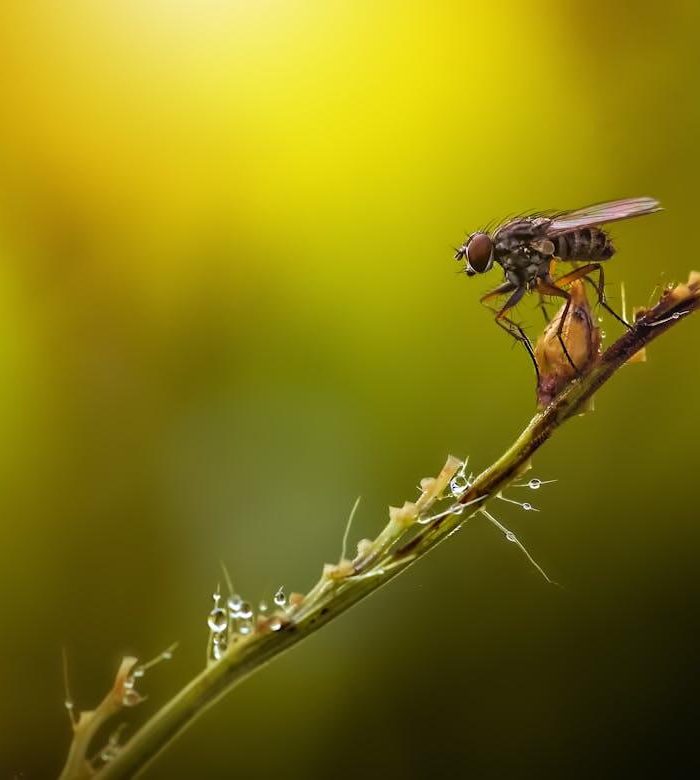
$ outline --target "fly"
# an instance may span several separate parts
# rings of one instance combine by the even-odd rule
[[[616,253],[611,239],[603,226],[608,223],[653,213],[661,209],[659,202],[653,198],[641,197],[601,203],[575,210],[548,214],[535,214],[511,219],[491,233],[483,231],[472,233],[456,251],[454,259],[467,262],[464,269],[468,277],[487,272],[497,263],[503,270],[505,279],[503,283],[482,297],[479,301],[495,312],[495,322],[526,347],[539,378],[539,372],[532,345],[522,327],[506,314],[529,292],[539,292],[541,306],[547,319],[543,296],[555,296],[565,300],[556,335],[569,363],[578,371],[562,337],[572,300],[568,287],[577,279],[583,279],[595,288],[600,305],[625,326],[630,327],[607,303],[604,290],[605,280],[602,262],[609,260]],[[557,278],[552,275],[554,261],[566,261],[584,264]],[[505,294],[509,296],[500,308],[491,306],[490,302]],[[599,274],[595,282],[589,277],[595,273]]]

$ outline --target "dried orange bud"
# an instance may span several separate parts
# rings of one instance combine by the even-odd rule
[[[568,314],[561,331],[561,338],[575,366],[572,365],[564,351],[558,336],[558,332],[565,306],[563,305],[544,329],[535,346],[535,355],[540,375],[537,391],[539,408],[547,406],[558,393],[579,373],[587,369],[598,357],[600,350],[600,331],[595,322],[586,294],[583,280],[575,280],[568,289],[572,299]]]

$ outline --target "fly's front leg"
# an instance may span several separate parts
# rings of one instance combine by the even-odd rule
[[[495,312],[499,310],[489,305],[488,301],[492,300],[498,297],[511,293],[517,289],[517,285],[511,281],[506,281],[493,290],[487,293],[480,298],[480,302],[492,311]]]
[[[520,325],[506,316],[506,312],[517,304],[526,292],[526,286],[519,286],[512,282],[506,282],[481,298],[481,302],[488,306],[491,310],[496,312],[495,322],[515,339],[523,344],[527,351],[533,364],[539,385],[539,370],[531,342]],[[508,293],[512,293],[502,308],[496,311],[486,301]]]
[[[539,386],[540,378],[539,367],[536,360],[535,353],[529,338],[520,325],[503,314],[503,310],[496,315],[495,320],[496,324],[503,329],[517,341],[521,342],[526,349],[531,360],[535,371],[537,383]]]

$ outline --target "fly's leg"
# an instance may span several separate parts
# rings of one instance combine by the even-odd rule
[[[480,298],[480,302],[492,311],[497,311],[487,303],[489,301],[506,294],[511,293],[517,289],[517,285],[509,281],[508,280],[491,291],[487,293]]]
[[[541,294],[550,295],[564,298],[566,302],[558,325],[556,334],[561,347],[565,356],[572,367],[578,374],[579,370],[572,358],[567,348],[563,338],[563,329],[567,321],[572,301],[571,294],[552,283],[539,279],[537,289]]]
[[[532,345],[522,327],[509,318],[505,316],[505,312],[517,304],[524,295],[526,288],[518,286],[511,282],[507,281],[483,296],[479,301],[496,314],[495,322],[517,341],[524,345],[534,365],[537,378],[539,383],[539,369],[537,365]],[[488,301],[509,293],[513,293],[500,310],[489,305]]]
[[[605,283],[604,271],[602,265],[598,264],[592,264],[598,266],[596,270],[598,271],[598,282],[597,287],[591,278],[587,276],[583,278],[592,285],[597,292],[599,304],[619,322],[629,330],[633,327],[630,323],[629,323],[610,306],[607,302],[604,289]]]
[[[548,324],[550,320],[548,313],[543,296],[540,295],[538,307],[542,311],[546,324]]]
[[[525,347],[532,362],[536,375],[537,382],[539,385],[540,378],[539,369],[533,348],[530,340],[520,325],[504,315],[503,310],[497,314],[495,320],[496,324],[507,332],[517,341],[521,342]]]
[[[589,283],[596,291],[598,302],[603,308],[628,329],[632,327],[626,320],[616,313],[608,303],[605,294],[605,279],[603,267],[600,263],[589,263],[553,281],[557,287],[567,285],[580,278]],[[598,278],[597,285],[588,275],[598,271]]]
[[[523,344],[526,349],[534,367],[538,384],[540,378],[539,371],[533,347],[528,337],[522,327],[513,320],[506,316],[506,312],[513,307],[521,300],[527,289],[525,286],[518,286],[510,282],[506,282],[498,288],[482,298],[480,302],[484,303],[489,299],[504,293],[513,292],[501,309],[496,312],[495,320],[496,324],[507,332],[517,341]]]

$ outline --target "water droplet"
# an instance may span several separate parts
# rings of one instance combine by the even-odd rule
[[[142,667],[138,666],[133,670],[132,674],[133,678],[140,678],[144,676],[144,670]]]
[[[269,623],[269,627],[272,631],[276,631],[275,632],[280,630],[282,626],[282,621],[278,618],[272,618]]]
[[[123,686],[125,690],[131,690],[134,688],[135,682],[133,676],[130,676],[125,679]]]
[[[259,612],[264,614],[265,613],[269,610],[269,606],[265,600],[261,600],[259,604]]]
[[[226,612],[223,608],[215,607],[210,613],[208,617],[208,625],[211,631],[218,634],[226,630],[227,624],[228,622]]]
[[[542,483],[540,479],[536,478],[534,478],[529,481],[528,485],[531,489],[535,490],[540,488]]]
[[[118,747],[115,745],[109,744],[100,752],[100,757],[103,762],[108,763],[113,760],[116,756],[118,752]]]
[[[252,617],[253,613],[251,604],[247,602],[243,602],[240,608],[238,616],[239,617],[244,620],[247,620]]]
[[[249,635],[252,631],[252,624],[247,620],[240,623],[238,630],[241,635]]]
[[[601,339],[606,339],[607,337],[606,331],[602,330],[601,329],[600,334]]]
[[[228,608],[232,616],[237,616],[241,609],[243,602],[242,598],[239,594],[235,594],[230,596],[227,603]]]
[[[68,711],[72,711],[74,707],[74,703],[70,700],[65,700],[64,705]]]
[[[510,542],[517,542],[517,538],[513,532],[509,531],[507,531],[505,535],[506,539]]]
[[[603,318],[600,316],[598,316],[597,321],[598,319],[598,323],[602,323],[603,322]]]
[[[122,704],[127,707],[134,706],[141,702],[141,698],[139,694],[133,687],[130,689],[126,689],[126,684],[125,689],[122,698]]]
[[[166,651],[165,651],[161,654],[161,658],[164,660],[171,660],[173,656],[173,655],[172,651],[168,650]]]
[[[217,661],[221,659],[226,650],[226,644],[224,640],[216,641],[217,638],[215,636],[215,640],[212,646],[212,652],[213,658]]]
[[[454,497],[460,497],[469,487],[469,481],[463,473],[459,473],[454,476],[450,482],[450,491]]]
[[[523,503],[522,504],[522,509],[526,511],[532,511],[533,509],[532,505],[530,503],[526,502],[525,502]]]
[[[285,606],[287,600],[284,591],[283,586],[280,587],[274,596],[274,601],[277,606],[281,607]]]

